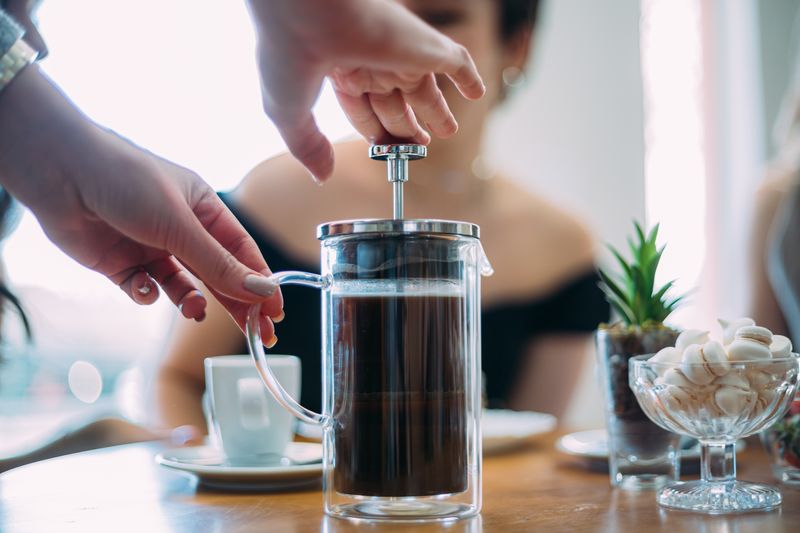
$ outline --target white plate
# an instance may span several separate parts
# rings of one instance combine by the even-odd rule
[[[484,410],[481,424],[483,437],[483,446],[484,456],[509,450],[525,442],[530,437],[551,431],[556,427],[557,419],[549,414],[526,411],[496,410]],[[297,433],[305,437],[319,440],[322,436],[320,427],[304,423],[298,423]]]
[[[534,436],[551,431],[557,426],[557,418],[549,414],[527,411],[495,410],[484,410],[481,423],[483,451],[484,455],[489,455],[506,451],[520,445]]]
[[[289,444],[284,454],[285,459],[273,465],[240,465],[230,462],[219,449],[211,446],[201,446],[170,449],[156,455],[156,462],[166,467],[195,476],[202,485],[217,488],[239,490],[285,490],[309,486],[318,483],[322,474],[322,446],[318,443],[306,443],[294,442]],[[293,462],[299,464],[285,464]]]
[[[608,458],[608,452],[607,433],[605,429],[598,429],[578,432],[569,434],[562,437],[556,442],[556,448],[561,452],[566,454],[591,460],[599,460],[606,461]],[[692,447],[681,451],[681,459],[698,460],[700,456],[700,449],[698,444]],[[739,440],[736,444],[736,451],[742,451],[746,446],[744,440]]]

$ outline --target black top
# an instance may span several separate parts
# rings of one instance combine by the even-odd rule
[[[486,378],[486,391],[491,408],[506,406],[516,376],[521,370],[522,359],[529,344],[538,336],[554,333],[568,333],[593,332],[598,324],[609,319],[610,308],[597,284],[598,276],[593,270],[565,283],[544,297],[520,303],[507,303],[482,309],[482,368]],[[277,326],[279,341],[272,353],[297,355],[302,360],[301,403],[312,410],[320,411],[321,405],[321,300],[318,291],[296,286],[283,286],[285,321]],[[288,270],[319,272],[319,265],[304,264],[290,257],[273,243],[269,236],[249,222],[228,194],[220,193],[220,197],[254,239],[273,272]]]

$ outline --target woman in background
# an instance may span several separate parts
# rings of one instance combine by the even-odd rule
[[[797,347],[800,343],[800,45],[796,53],[794,79],[785,96],[775,129],[775,136],[779,149],[776,157],[769,166],[758,193],[751,243],[753,290],[751,299],[752,315],[756,321],[773,331],[790,337]],[[800,38],[794,40],[800,44]]]
[[[480,224],[483,246],[495,269],[495,275],[482,281],[483,368],[490,406],[538,410],[561,415],[565,411],[590,343],[592,330],[609,316],[609,309],[596,285],[594,243],[584,227],[564,211],[519,187],[512,179],[486,169],[481,163],[482,138],[489,113],[506,98],[507,86],[502,82],[518,76],[527,61],[538,5],[537,0],[410,0],[403,3],[422,18],[468,49],[488,87],[484,99],[464,104],[448,80],[437,80],[460,126],[458,134],[447,140],[431,140],[428,158],[413,164],[411,180],[405,185],[406,217],[464,220]],[[381,167],[367,158],[367,144],[360,140],[337,143],[335,150],[337,169],[323,188],[313,186],[303,168],[286,154],[264,162],[251,171],[233,192],[220,195],[260,246],[273,271],[292,270],[319,271],[319,243],[315,238],[315,226],[326,221],[359,218],[388,218],[391,207],[391,189]],[[206,320],[200,324],[178,323],[156,378],[156,396],[160,423],[168,427],[187,425],[205,427],[200,398],[204,389],[203,357],[246,352],[243,336],[221,307],[209,301]],[[302,360],[302,404],[319,411],[321,401],[319,296],[316,292],[286,286],[284,290],[285,319],[278,317],[277,337],[267,345],[276,353],[297,354]],[[408,129],[407,116],[400,112],[396,122],[382,124],[396,138],[414,138],[416,133]],[[374,97],[371,105],[393,105],[393,95]]]

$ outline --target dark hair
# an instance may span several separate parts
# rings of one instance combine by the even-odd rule
[[[28,341],[32,340],[32,333],[29,321],[20,301],[17,296],[13,294],[2,279],[0,279],[0,318],[3,314],[8,303],[16,310],[20,317]],[[0,186],[0,239],[4,238],[7,232],[14,223],[14,211],[19,208],[12,196],[4,189]]]
[[[515,36],[519,32],[525,30],[532,30],[535,26],[538,16],[540,0],[499,0],[501,12],[500,17],[501,29],[501,34],[504,39],[509,39]]]

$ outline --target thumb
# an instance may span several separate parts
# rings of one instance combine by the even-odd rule
[[[273,298],[279,294],[277,285],[267,277],[271,273],[256,244],[214,192],[195,207],[195,211],[181,216],[175,228],[176,233],[171,240],[175,245],[171,252],[210,288],[235,300],[253,303]]]

